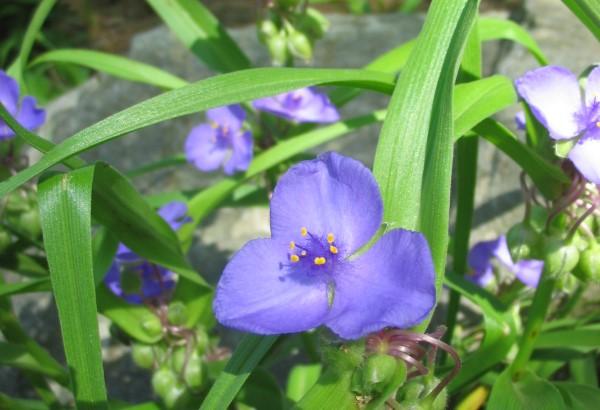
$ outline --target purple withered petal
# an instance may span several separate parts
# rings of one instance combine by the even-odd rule
[[[309,234],[318,237],[324,237],[331,232],[339,240],[338,247],[341,254],[349,255],[368,242],[381,225],[383,214],[383,205],[378,186],[370,170],[356,160],[333,153],[326,153],[311,161],[304,161],[292,167],[279,181],[273,192],[270,211],[271,234],[274,239],[287,243],[300,238],[302,228],[306,228]]]
[[[526,128],[526,119],[525,114],[523,111],[519,111],[515,116],[515,123],[518,130],[525,130]]]
[[[591,137],[583,136],[573,147],[567,156],[573,163],[578,170],[587,180],[596,184],[600,184],[600,139]]]
[[[515,264],[512,270],[517,278],[524,284],[529,287],[536,288],[542,273],[544,262],[539,260],[521,260]]]
[[[213,171],[219,168],[228,154],[228,148],[224,141],[217,138],[216,129],[207,124],[200,124],[192,129],[186,140],[184,149],[187,160],[197,168],[203,171]]]
[[[327,123],[338,121],[340,117],[336,107],[329,99],[327,95],[319,92],[312,87],[309,87],[270,97],[263,98],[253,101],[253,105],[256,109],[282,117],[286,119],[298,122]]]
[[[210,121],[214,124],[227,129],[231,132],[236,132],[240,130],[247,114],[239,104],[233,104],[235,105],[225,106],[207,110],[206,115],[209,121]]]
[[[367,251],[355,260],[346,263],[335,276],[335,288],[331,312],[325,324],[343,339],[357,339],[369,333],[388,327],[408,328],[417,325],[429,314],[435,303],[434,268],[427,241],[421,233],[397,229],[385,234]]]
[[[600,66],[596,66],[589,74],[587,79],[586,90],[585,88],[586,105],[589,106],[596,102],[600,102]]]
[[[17,81],[11,77],[7,75],[4,71],[0,70],[0,101],[4,106],[9,113],[14,116],[17,112],[18,108],[19,96],[19,87]]]
[[[44,110],[37,108],[35,98],[30,96],[25,96],[19,106],[19,90],[18,83],[11,77],[7,75],[4,71],[0,70],[0,102],[13,117],[25,128],[31,131],[36,129],[43,124],[45,118],[45,114]],[[0,141],[4,141],[13,138],[16,134],[0,119]]]
[[[213,305],[214,313],[221,324],[245,331],[262,334],[273,334],[297,332],[307,330],[322,324],[328,312],[327,283],[320,278],[300,275],[289,269],[290,263],[287,257],[286,248],[279,243],[269,239],[257,239],[249,242],[235,254],[225,269],[218,284]]]
[[[582,128],[580,117],[584,109],[578,82],[576,76],[566,68],[555,66],[548,66],[530,71],[516,81],[516,86],[519,94],[529,105],[534,115],[548,130],[553,139],[569,139],[577,136]]]
[[[253,141],[252,134],[248,131],[236,134],[231,136],[232,152],[231,156],[228,161],[225,162],[224,169],[225,174],[232,175],[236,172],[240,171],[244,171],[248,168],[253,157]]]
[[[25,96],[22,101],[21,106],[16,119],[23,127],[29,130],[34,130],[40,127],[44,123],[46,114],[44,110],[36,107],[36,101],[34,97],[30,96]]]
[[[191,218],[187,215],[188,209],[186,203],[179,201],[173,201],[166,204],[160,208],[157,212],[171,227],[175,231],[185,224],[191,221]]]

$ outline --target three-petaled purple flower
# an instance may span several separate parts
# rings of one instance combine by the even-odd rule
[[[555,66],[547,66],[529,72],[515,82],[520,95],[529,105],[535,117],[548,130],[551,137],[556,140],[576,140],[575,144],[569,153],[568,157],[585,178],[596,184],[600,184],[600,67],[595,68],[588,76],[586,89],[583,97],[576,76],[566,68]]]
[[[230,175],[247,169],[253,157],[253,140],[251,132],[242,129],[246,114],[240,105],[230,105],[209,110],[205,113],[210,123],[203,123],[193,128],[186,139],[184,150],[188,161],[202,171],[213,171],[222,166],[226,175]]]
[[[45,111],[36,107],[36,101],[34,97],[30,96],[25,96],[19,104],[19,88],[18,83],[11,77],[7,75],[4,71],[0,70],[0,102],[6,109],[16,120],[23,127],[31,131],[36,129],[44,123],[45,119]],[[0,119],[0,141],[5,141],[15,137],[14,133],[3,120]]]
[[[358,161],[335,153],[326,153],[313,160],[300,162],[282,176],[273,192],[270,209],[271,238],[252,240],[236,253],[226,267],[218,284],[213,307],[217,318],[222,324],[244,331],[261,334],[298,333],[324,324],[344,339],[356,339],[385,327],[407,328],[418,324],[428,315],[435,302],[434,269],[427,241],[422,234],[396,228],[384,234],[367,250],[356,254],[378,231],[382,225],[383,207],[380,192],[372,173]]]
[[[503,235],[494,240],[479,242],[472,247],[468,256],[468,263],[472,270],[472,274],[467,278],[481,287],[488,285],[494,278],[494,271],[493,260],[494,258],[507,270],[514,274],[521,282],[530,287],[537,287],[544,265],[543,261],[537,260],[521,260],[514,263],[509,251],[505,236]]]
[[[162,266],[156,265],[140,257],[123,244],[120,243],[115,258],[104,279],[106,286],[116,295],[133,304],[140,304],[147,300],[160,297],[173,288],[175,284],[175,274]],[[192,219],[187,216],[187,205],[182,202],[175,201],[165,205],[159,209],[158,213],[175,231]]]
[[[253,101],[253,106],[258,110],[263,111],[300,123],[328,123],[338,121],[340,117],[336,107],[329,99],[327,95],[318,91],[312,87],[309,87],[270,97],[263,98]]]

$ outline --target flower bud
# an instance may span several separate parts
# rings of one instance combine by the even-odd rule
[[[208,335],[206,331],[203,329],[198,329],[196,332],[196,351],[199,356],[201,356],[205,354],[210,344],[210,340]]]
[[[294,30],[288,33],[287,43],[290,51],[294,56],[301,58],[306,61],[311,61],[313,53],[313,48],[311,42],[307,36],[303,33],[296,30]]]
[[[178,374],[182,372],[185,363],[186,357],[186,350],[185,346],[180,348],[176,348],[173,353],[171,357],[171,367],[174,372]]]
[[[584,282],[594,281],[595,282],[600,282],[600,245],[593,243],[589,248],[580,253],[579,261],[573,272],[575,276]]]
[[[177,381],[177,377],[170,369],[166,368],[162,368],[157,371],[154,374],[151,381],[154,392],[159,396],[164,398],[171,389],[176,385]]]
[[[30,205],[28,199],[22,190],[17,190],[10,193],[6,198],[5,207],[5,211],[13,213],[24,212],[30,209]]]
[[[40,218],[39,213],[37,209],[30,209],[20,214],[17,222],[21,230],[26,233],[32,238],[38,238],[41,234],[41,229]]]
[[[268,39],[278,34],[278,29],[276,24],[272,20],[268,19],[265,19],[258,22],[257,29],[259,39],[262,43],[266,43]]]
[[[578,264],[579,256],[579,252],[576,247],[576,246],[571,243],[566,243],[562,238],[555,236],[551,236],[546,239],[544,246],[544,265],[546,270],[552,275],[562,274],[571,271]]]
[[[549,228],[549,233],[559,235],[568,231],[569,225],[569,218],[566,214],[562,213],[554,217],[550,223]]]
[[[368,357],[365,362],[362,372],[362,385],[364,390],[381,392],[394,375],[397,367],[397,360],[392,356],[385,354],[375,354]]]
[[[535,259],[536,248],[538,247],[540,240],[539,234],[526,222],[522,222],[515,225],[508,231],[506,237],[507,243],[512,259],[516,262],[523,259]]]
[[[266,44],[270,54],[273,64],[277,66],[283,66],[287,61],[289,56],[288,52],[286,34],[282,31],[266,40]]]
[[[177,381],[165,394],[163,398],[164,403],[167,409],[178,408],[186,408],[185,403],[187,400],[187,395],[186,386],[182,383]]]
[[[177,326],[182,325],[186,322],[187,318],[187,310],[186,305],[179,301],[175,301],[170,304],[168,308],[168,312],[167,317],[170,323]]]
[[[329,28],[330,24],[327,18],[321,13],[317,10],[313,8],[307,8],[306,13],[298,17],[296,23],[296,27],[301,31],[308,35],[314,40],[321,38]]]
[[[12,241],[12,235],[8,232],[5,230],[0,228],[0,254],[1,254],[11,245]]]
[[[204,373],[202,360],[197,356],[193,356],[188,363],[185,370],[184,379],[186,384],[191,388],[197,389],[201,387],[203,383],[204,379]]]
[[[154,356],[153,347],[149,345],[134,343],[132,347],[132,356],[134,363],[138,366],[142,368],[149,369],[153,367],[154,361]]]
[[[144,312],[143,318],[141,320],[141,326],[148,336],[152,337],[156,337],[162,335],[162,325],[159,318],[151,312]]]

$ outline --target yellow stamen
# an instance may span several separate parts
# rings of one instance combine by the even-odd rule
[[[330,245],[331,244],[334,242],[335,238],[333,233],[328,233],[327,236],[327,241]]]
[[[314,260],[314,264],[317,265],[322,265],[326,263],[326,259],[323,257],[315,257]]]
[[[293,254],[289,256],[291,257],[290,258],[291,262],[295,263],[299,261],[300,259],[298,255]]]
[[[599,129],[600,127],[600,121],[598,121],[597,123],[596,121],[596,125]]]
[[[296,246],[294,241],[291,241],[289,245],[290,250],[293,250],[295,247]]]
[[[210,124],[211,127],[215,129],[219,127],[218,123],[217,123],[213,121],[211,121]]]
[[[309,233],[308,232],[306,227],[302,227],[300,231],[301,232],[301,236],[305,236]]]
[[[332,254],[337,254],[338,252],[338,248],[336,246],[332,245],[330,245],[329,249]]]
[[[301,252],[301,256],[306,256],[307,254],[308,253],[304,250],[302,251]]]

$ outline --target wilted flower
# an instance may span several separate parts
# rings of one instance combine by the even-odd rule
[[[338,121],[340,117],[335,105],[331,102],[326,94],[318,92],[313,87],[309,87],[274,96],[258,99],[253,102],[253,106],[258,110],[264,111],[287,119],[301,123],[307,122],[318,123],[328,123]]]
[[[156,265],[140,257],[123,244],[120,243],[115,258],[104,279],[106,286],[116,295],[134,304],[140,304],[145,300],[159,297],[175,286],[174,274],[166,268]],[[165,205],[158,210],[158,214],[175,230],[191,220],[187,215],[187,205],[182,202],[175,201]]]
[[[219,282],[213,307],[217,318],[224,325],[259,334],[298,333],[324,324],[344,339],[355,339],[388,326],[407,328],[420,323],[433,308],[435,300],[434,269],[427,241],[421,233],[397,229],[387,232],[366,251],[356,254],[378,231],[382,223],[383,207],[379,189],[371,172],[356,160],[334,153],[326,153],[314,160],[298,163],[282,176],[274,190],[270,211],[271,238],[252,240],[236,253],[226,267]]]
[[[213,171],[222,166],[226,174],[230,175],[247,169],[253,157],[253,141],[251,132],[242,129],[246,114],[240,105],[230,105],[209,110],[205,113],[210,123],[202,123],[192,129],[187,138],[184,149],[188,161],[202,171]]]
[[[595,68],[588,76],[585,96],[582,95],[576,76],[566,68],[555,66],[547,66],[529,72],[516,81],[516,87],[521,97],[527,102],[538,121],[548,129],[551,137],[556,140],[566,140],[573,139],[575,144],[567,156],[586,179],[600,185],[600,119],[600,67]]]
[[[29,130],[34,130],[41,126],[45,120],[45,111],[36,107],[36,101],[34,97],[30,96],[25,96],[19,104],[19,87],[17,82],[0,69],[0,102],[6,109],[16,120],[20,125]],[[14,133],[3,120],[0,119],[0,141],[8,140],[14,137]]]
[[[506,269],[515,275],[521,282],[530,287],[536,287],[539,281],[542,271],[544,263],[539,260],[521,260],[516,263],[514,263],[507,245],[506,237],[503,235],[494,240],[479,242],[473,246],[468,255],[468,263],[472,270],[472,274],[467,278],[481,287],[488,285],[494,279],[494,267],[492,262],[494,258]]]

